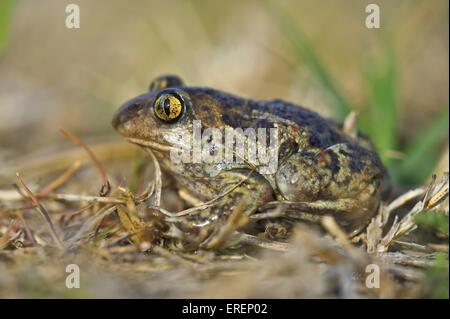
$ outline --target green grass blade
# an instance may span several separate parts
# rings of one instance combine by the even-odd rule
[[[449,109],[447,105],[441,114],[428,125],[427,128],[420,132],[410,145],[406,149],[406,158],[400,165],[398,169],[402,180],[406,182],[415,184],[423,182],[426,178],[430,176],[435,168],[440,155],[442,151],[439,147],[448,136],[449,124]]]
[[[288,14],[278,5],[269,0],[262,1],[263,2],[271,15],[287,37],[296,52],[296,56],[309,70],[315,78],[329,94],[332,99],[334,110],[341,121],[342,121],[352,108],[350,103],[344,96],[334,81],[321,62],[318,56],[303,33]]]
[[[424,282],[424,286],[426,294],[428,298],[432,298],[449,299],[449,269],[448,254],[441,253],[437,253],[436,258],[432,266],[426,268]]]
[[[398,99],[397,74],[395,64],[395,59],[389,42],[385,39],[383,54],[380,61],[374,62],[366,65],[363,69],[365,72],[364,76],[366,80],[370,110],[367,115],[369,115],[371,119],[364,122],[368,127],[363,129],[368,129],[370,135],[377,148],[381,153],[382,158],[385,163],[389,164],[389,158],[383,156],[383,151],[397,149],[398,134],[398,118],[397,114],[398,106]]]
[[[9,27],[15,1],[13,0],[0,0],[0,58],[7,45]]]
[[[445,213],[439,212],[427,211],[420,213],[416,216],[415,221],[420,227],[426,228],[434,232],[439,232],[443,236],[449,237],[449,217],[444,214]]]

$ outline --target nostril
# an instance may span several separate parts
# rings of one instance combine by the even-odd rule
[[[132,102],[127,102],[118,109],[114,115],[112,121],[112,125],[115,129],[119,131],[121,127],[123,127],[124,123],[128,121],[131,117],[133,117],[137,104]]]

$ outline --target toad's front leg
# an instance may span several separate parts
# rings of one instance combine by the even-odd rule
[[[217,188],[220,190],[217,196],[209,201],[206,206],[201,212],[201,219],[216,219],[225,216],[238,209],[241,214],[248,216],[254,213],[260,207],[264,204],[273,200],[274,198],[273,190],[269,182],[261,174],[249,169],[232,169],[234,170],[223,171],[213,178],[219,184]]]
[[[235,230],[243,228],[244,232],[251,231],[253,226],[249,219],[243,216],[249,216],[256,212],[264,204],[274,200],[274,194],[273,189],[269,182],[261,175],[253,170],[245,169],[232,169],[234,170],[223,171],[216,176],[212,177],[210,183],[214,184],[214,188],[219,190],[217,195],[210,200],[200,205],[179,213],[178,216],[182,215],[179,225],[180,229],[186,234],[195,235],[188,240],[193,248],[200,246],[207,248],[215,247],[217,240],[221,241]],[[225,226],[227,223],[229,227]]]

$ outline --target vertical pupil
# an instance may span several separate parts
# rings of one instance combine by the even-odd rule
[[[171,103],[169,98],[166,98],[163,103],[163,105],[164,111],[167,116],[170,116],[170,105]]]

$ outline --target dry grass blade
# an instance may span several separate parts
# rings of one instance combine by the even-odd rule
[[[291,249],[291,245],[287,243],[279,242],[261,238],[249,234],[243,233],[239,233],[240,235],[240,242],[246,244],[255,246],[276,251],[286,252],[290,250]]]
[[[51,192],[61,186],[77,172],[81,165],[80,161],[77,161],[71,165],[65,172],[56,179],[49,184],[40,190],[39,195],[45,195]]]
[[[112,213],[116,211],[117,207],[116,205],[107,205],[98,211],[95,215],[91,216],[88,220],[85,221],[83,225],[77,233],[70,239],[67,241],[72,245],[73,245],[78,241],[84,237],[89,231],[96,228],[97,224],[107,216]]]
[[[89,195],[67,194],[50,194],[44,198],[66,201],[71,202],[89,202],[96,203],[94,202],[102,203],[125,204],[125,200],[120,198],[111,197],[93,196]]]
[[[18,171],[30,178],[34,178],[47,175],[67,168],[67,164],[79,160],[82,166],[90,164],[92,160],[86,152],[81,148],[62,149],[62,146],[57,146],[58,152],[54,152],[55,147],[52,146],[47,149],[41,149],[35,153],[32,153],[9,162],[3,163],[0,167],[0,186],[5,186],[10,185],[15,178],[14,172]],[[139,153],[139,149],[128,143],[120,142],[116,140],[111,141],[102,139],[101,141],[94,140],[90,141],[90,149],[95,154],[97,159],[103,163],[120,160],[127,161],[136,157]],[[47,154],[44,156],[40,155],[43,153]]]
[[[438,252],[449,253],[449,245],[447,244],[427,244],[426,248],[434,252]]]
[[[95,155],[89,147],[88,147],[79,139],[71,132],[65,130],[61,128],[60,132],[73,142],[78,145],[85,150],[92,160],[99,171],[101,175],[103,181],[101,190],[100,191],[100,196],[104,196],[108,195],[111,189],[110,183],[107,175],[106,171],[103,166],[98,160]]]
[[[26,235],[29,240],[33,245],[37,245],[37,243],[32,231],[31,230],[28,224],[23,215],[22,211],[19,208],[16,212],[16,214],[20,220],[25,230]]]
[[[158,207],[160,206],[161,198],[162,186],[161,171],[159,163],[154,154],[150,149],[146,149],[151,158],[154,166],[155,174],[153,190],[153,195],[150,199],[150,206],[154,206]]]
[[[407,233],[416,227],[414,219],[418,213],[426,210],[430,210],[438,206],[444,199],[448,197],[449,193],[449,177],[448,172],[441,177],[440,181],[436,181],[436,177],[434,174],[433,178],[428,187],[423,200],[416,204],[414,208],[399,222],[399,226],[398,230],[393,237],[398,237],[403,235]]]
[[[0,190],[0,200],[5,201],[21,201],[23,200],[23,196],[15,189],[13,190]]]
[[[201,211],[207,208],[212,206],[218,200],[226,196],[232,192],[238,187],[244,183],[250,176],[254,172],[250,170],[250,172],[247,176],[237,183],[214,198],[198,206],[190,208],[174,213],[168,211],[161,208],[157,206],[151,206],[150,208],[154,209],[169,217],[174,218],[201,213]]]
[[[437,206],[445,200],[449,195],[449,174],[450,173],[446,172],[438,183],[434,184],[435,185],[430,184],[430,189],[431,187],[430,194],[431,194],[428,199],[428,201],[425,206],[424,208],[428,210],[428,209],[432,209]]]
[[[379,244],[382,239],[383,235],[383,230],[389,220],[390,212],[385,204],[381,203],[377,214],[371,221],[367,227],[366,231],[365,236],[367,247],[367,253],[376,253]]]
[[[143,222],[137,217],[121,207],[117,207],[117,213],[121,223],[127,232],[129,232],[131,241],[133,242],[138,250],[144,251],[148,250],[151,246],[152,238],[147,239],[144,235],[146,226],[144,222]]]
[[[332,216],[326,216],[322,217],[321,222],[322,226],[327,230],[327,232],[333,236],[339,244],[346,248],[353,248],[348,238],[348,236],[338,225],[335,220]]]
[[[252,219],[261,219],[282,217],[286,217],[293,218],[300,221],[307,222],[320,223],[321,217],[325,216],[330,214],[330,213],[320,208],[320,204],[318,205],[314,205],[318,202],[306,203],[308,202],[296,202],[286,201],[274,201],[265,203],[262,207],[259,208],[260,213],[251,216]]]
[[[449,176],[447,172],[437,182],[435,174],[425,192],[424,198],[420,201],[419,201],[399,222],[397,216],[392,226],[388,232],[379,242],[376,248],[376,252],[383,252],[387,251],[392,242],[396,239],[410,232],[416,228],[415,217],[421,212],[435,208],[447,198],[449,194],[449,188],[448,184],[449,180]],[[416,190],[416,193],[412,192],[405,194],[408,199],[420,192],[421,191]],[[397,207],[402,201],[397,199],[395,205],[391,204],[392,207]]]
[[[219,228],[215,234],[209,237],[206,241],[200,245],[208,249],[217,249],[224,246],[225,243],[232,233],[246,225],[249,221],[248,217],[242,214],[245,204],[242,200],[236,207],[230,215],[228,216],[224,225],[219,225]]]
[[[131,240],[139,251],[146,251],[150,249],[154,244],[157,231],[156,226],[149,223],[149,226],[142,220],[138,217],[136,207],[135,201],[133,195],[130,191],[126,190],[122,190],[124,194],[127,199],[126,204],[126,209],[122,205],[118,205],[117,209],[117,213],[119,218],[122,225],[129,234],[130,232],[130,238]]]
[[[0,238],[0,250],[1,250],[6,247],[9,243],[11,241],[18,236],[18,233],[17,233],[12,236],[10,236],[10,232],[12,231],[14,225],[14,221],[11,221],[7,228],[5,232]]]
[[[282,208],[283,208],[281,205],[280,206],[273,208],[268,209],[267,208],[268,212],[263,212],[256,214],[250,216],[250,219],[255,220],[260,220],[274,218],[280,217],[285,215],[285,213]],[[264,209],[259,209],[262,210]]]
[[[343,132],[350,137],[354,139],[356,139],[358,134],[357,127],[357,113],[358,112],[352,111],[346,117],[343,124]]]
[[[64,247],[62,243],[57,234],[53,224],[47,211],[44,206],[40,203],[33,193],[27,186],[22,178],[19,173],[15,173],[19,181],[23,188],[26,192],[34,205],[36,210],[38,211],[43,218],[47,225],[49,229],[50,233],[58,248],[62,250],[64,249]]]
[[[104,203],[125,204],[126,202],[123,198],[110,197],[94,196],[90,195],[70,194],[66,194],[52,193],[45,195],[40,195],[39,193],[34,196],[39,199],[47,199],[64,201],[71,202],[79,202]],[[0,192],[0,200],[7,201],[23,201],[23,196],[15,190]]]
[[[409,191],[403,194],[391,202],[389,205],[381,204],[377,214],[368,226],[365,234],[368,253],[382,252],[386,252],[391,244],[394,240],[416,228],[414,219],[417,214],[423,211],[437,207],[444,199],[448,197],[448,175],[446,172],[442,177],[438,183],[434,175],[428,188],[420,188]],[[422,195],[425,195],[423,199],[417,203],[401,221],[398,220],[398,216],[396,216],[392,225],[387,234],[383,236],[383,230],[387,224],[393,211],[404,205],[408,202]]]
[[[408,202],[426,193],[426,189],[422,188],[418,188],[418,189],[411,190],[403,194],[390,203],[387,207],[387,211],[389,214],[396,209],[404,205]]]
[[[60,221],[59,219],[60,226],[66,225],[68,223],[76,216],[77,216],[86,211],[94,206],[94,203],[91,203],[74,211],[69,212],[61,214]]]
[[[346,251],[351,258],[359,265],[364,265],[367,263],[368,259],[366,255],[362,253],[362,251],[351,244],[349,237],[344,231],[337,223],[332,216],[323,216],[321,222],[322,226],[326,229],[328,233],[332,235],[335,239]]]
[[[428,267],[432,266],[435,258],[435,254],[426,254],[422,256],[411,256],[407,254],[400,252],[384,252],[382,253],[378,253],[377,256],[383,259],[384,262],[388,262],[394,264],[407,266],[420,267]]]
[[[156,187],[155,185],[155,181],[150,181],[146,186],[142,193],[136,197],[136,202],[139,203],[145,202],[152,196],[155,191]]]
[[[408,242],[397,240],[393,240],[392,242],[402,247],[403,248],[410,250],[420,251],[421,252],[425,252],[429,250],[426,246],[414,243],[415,242]]]
[[[176,254],[172,252],[171,251],[159,246],[155,246],[153,249],[153,253],[154,252],[174,262],[174,263],[188,267],[191,267],[195,266],[195,263]]]

